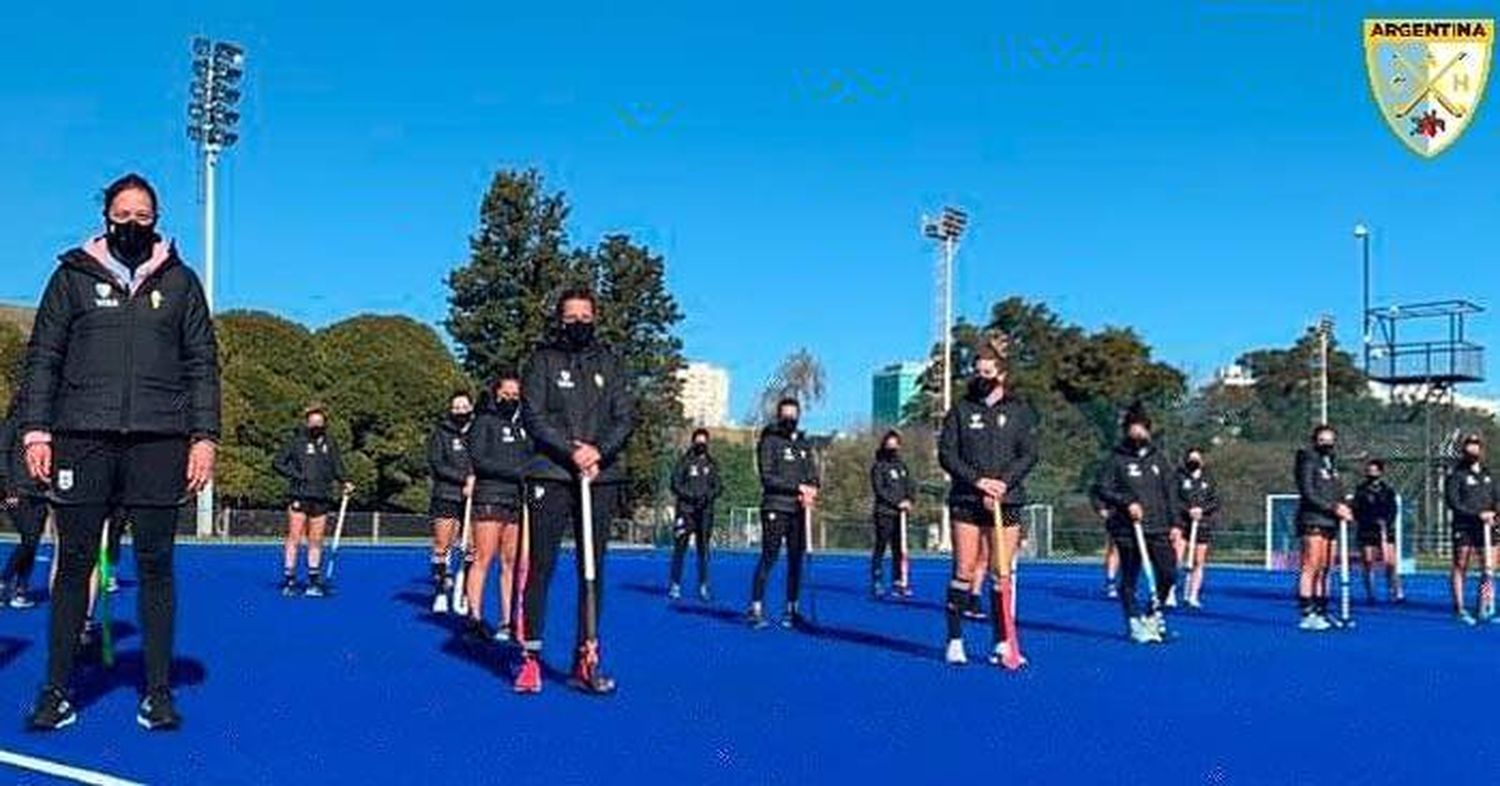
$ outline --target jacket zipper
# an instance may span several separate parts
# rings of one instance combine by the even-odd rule
[[[120,430],[122,434],[128,433],[135,380],[133,365],[133,352],[135,340],[135,318],[137,303],[132,293],[127,288],[124,293],[127,310],[127,325],[124,352],[124,371],[125,383],[122,393]]]

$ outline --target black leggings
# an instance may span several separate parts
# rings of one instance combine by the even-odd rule
[[[147,691],[168,688],[174,633],[175,601],[173,559],[178,511],[174,508],[128,508],[124,514],[133,523],[136,564],[139,579],[138,614],[143,635]],[[61,555],[54,589],[49,636],[48,680],[51,685],[65,687],[72,672],[78,641],[87,614],[90,576],[96,564],[104,521],[111,509],[102,505],[58,507],[57,518]]]
[[[904,585],[908,578],[902,572],[902,565],[906,556],[900,535],[900,514],[878,512],[874,515],[875,543],[871,561],[871,570],[873,582],[880,585],[883,578],[882,563],[887,547],[891,548],[891,569],[894,582],[899,585]]]
[[[571,532],[578,546],[575,551],[578,587],[578,612],[577,643],[581,645],[585,638],[586,599],[582,539],[582,520],[579,484],[541,480],[533,485],[527,503],[531,505],[530,557],[524,599],[526,648],[531,651],[541,651],[545,628],[548,592],[565,532]],[[618,486],[592,486],[591,492],[592,504],[595,575],[596,621],[602,620],[603,572],[610,523],[614,517],[618,502]]]
[[[1120,557],[1121,582],[1119,594],[1125,616],[1131,618],[1139,615],[1136,593],[1143,566],[1140,552],[1132,529],[1121,532],[1110,533]],[[1145,541],[1156,584],[1155,589],[1154,608],[1164,604],[1171,592],[1177,570],[1175,553],[1167,533],[1145,533]]]
[[[771,571],[778,560],[782,541],[787,541],[788,561],[786,596],[788,603],[796,603],[800,595],[800,588],[807,543],[804,530],[803,512],[800,508],[796,513],[763,510],[761,514],[762,524],[762,545],[761,556],[754,575],[752,600],[757,603],[764,601],[765,589]]]
[[[24,588],[30,581],[48,510],[45,500],[36,497],[22,496],[14,508],[6,507],[5,511],[20,536],[20,543],[11,553],[0,576],[0,581],[11,582],[18,587]]]
[[[711,507],[698,508],[689,506],[680,506],[679,511],[681,525],[674,539],[674,547],[671,565],[671,583],[680,585],[683,569],[684,558],[691,538],[696,538],[698,576],[700,585],[707,585],[709,573],[709,546],[711,541],[713,524],[713,511]]]

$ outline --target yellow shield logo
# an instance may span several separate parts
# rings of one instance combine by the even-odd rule
[[[1364,45],[1368,73],[1374,98],[1387,124],[1410,150],[1431,159],[1449,148],[1472,123],[1486,85],[1494,34],[1494,19],[1367,19],[1364,24]]]

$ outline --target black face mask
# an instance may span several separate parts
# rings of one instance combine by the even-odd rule
[[[886,460],[893,460],[897,458],[899,453],[899,449],[891,447],[883,447],[879,449],[878,454],[879,458]]]
[[[978,398],[986,398],[992,394],[999,385],[999,380],[994,378],[976,377],[970,381],[970,389]]]
[[[1332,456],[1335,451],[1335,445],[1331,443],[1316,443],[1316,449],[1318,453],[1324,456]]]
[[[1468,453],[1467,451],[1464,455],[1464,459],[1467,463],[1472,465],[1480,463],[1481,459],[1481,455],[1477,453]]]
[[[1382,481],[1382,476],[1376,475],[1367,475],[1367,480],[1373,485],[1379,485]]]
[[[457,426],[462,427],[467,426],[472,419],[472,413],[450,413],[451,422]]]
[[[571,348],[576,349],[586,348],[594,342],[594,324],[590,322],[576,321],[578,322],[563,322],[561,332],[564,343]]]
[[[326,433],[326,426],[308,426],[308,434],[315,439],[322,438]]]
[[[1132,435],[1127,435],[1126,442],[1132,449],[1138,452],[1142,452],[1151,445],[1151,439],[1148,437],[1143,438]]]
[[[508,419],[513,418],[520,408],[520,401],[515,399],[499,399],[496,406],[499,413],[503,418]]]
[[[777,422],[779,430],[784,434],[790,436],[796,432],[798,425],[798,421],[796,418],[780,417]]]
[[[132,270],[138,267],[150,257],[158,238],[153,226],[140,224],[132,221],[120,223],[108,221],[106,243],[112,256]]]
[[[695,442],[692,446],[692,451],[698,455],[703,455],[707,453],[708,449],[707,443]]]
[[[1186,463],[1186,468],[1191,472],[1196,472],[1202,469],[1203,465],[1201,461],[1193,460],[1188,460]]]

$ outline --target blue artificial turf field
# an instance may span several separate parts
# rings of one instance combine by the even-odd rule
[[[23,733],[20,721],[43,673],[45,609],[0,612],[0,749],[151,783],[547,783],[788,783],[1058,783],[1247,784],[1374,783],[1493,782],[1500,750],[1487,719],[1495,691],[1500,625],[1464,630],[1450,619],[1439,575],[1422,576],[1408,584],[1413,601],[1403,608],[1360,609],[1358,630],[1306,635],[1295,630],[1287,576],[1226,569],[1210,573],[1203,612],[1175,614],[1173,644],[1143,649],[1123,640],[1118,605],[1101,597],[1097,566],[1023,566],[1020,596],[1023,643],[1033,666],[1015,675],[981,664],[955,669],[942,664],[943,625],[936,599],[947,563],[920,560],[912,566],[919,598],[900,604],[867,600],[865,560],[821,555],[813,566],[820,626],[811,633],[748,630],[741,621],[752,562],[747,554],[716,557],[716,605],[664,602],[665,554],[614,552],[605,578],[604,655],[622,690],[607,700],[576,695],[561,682],[573,629],[571,572],[555,583],[547,688],[539,697],[511,695],[500,650],[464,646],[449,623],[426,613],[425,558],[419,549],[347,549],[339,567],[340,594],[326,600],[286,599],[278,595],[279,548],[186,546],[179,549],[178,703],[188,722],[178,734],[145,734],[133,722],[140,667],[132,585],[116,597],[119,662],[111,673],[90,665],[74,684],[82,718],[73,728],[45,736]],[[967,630],[971,659],[982,664],[988,628],[974,622]],[[0,766],[0,783],[59,782]]]

